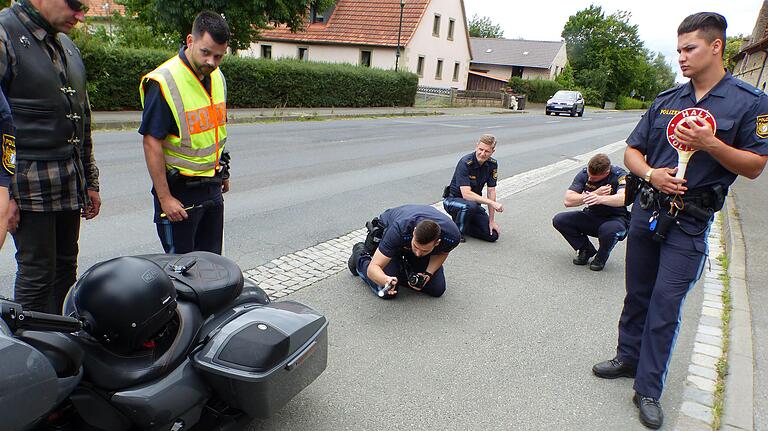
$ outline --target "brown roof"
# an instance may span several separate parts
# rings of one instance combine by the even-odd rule
[[[84,3],[89,6],[89,10],[86,17],[102,17],[111,16],[113,12],[117,11],[121,14],[125,14],[125,6],[117,4],[114,0],[84,0],[83,4]]]
[[[262,40],[304,42],[309,43],[337,43],[396,47],[400,20],[400,0],[338,0],[331,16],[326,24],[310,24],[304,31],[293,33],[285,26],[262,30],[259,38]],[[407,45],[419,24],[430,0],[406,0],[403,10],[403,16],[401,40],[401,46]]]

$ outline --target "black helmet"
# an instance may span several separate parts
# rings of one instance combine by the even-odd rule
[[[165,326],[173,318],[176,306],[176,291],[172,281],[160,266],[150,260],[138,257],[119,257],[93,266],[79,279],[70,295],[76,316],[85,322],[86,331],[102,343],[111,348],[122,351],[139,349]]]

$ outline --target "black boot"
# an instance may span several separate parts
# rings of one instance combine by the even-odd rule
[[[365,245],[363,242],[359,242],[354,245],[352,249],[352,253],[348,261],[348,268],[352,274],[352,275],[357,276],[359,275],[357,271],[357,264],[362,255],[366,254],[365,249]]]
[[[611,379],[622,377],[626,377],[635,378],[636,366],[621,362],[616,356],[615,358],[595,364],[592,369],[593,373],[600,378]]]
[[[589,266],[589,268],[593,271],[599,271],[603,270],[607,259],[601,258],[598,254],[592,261]]]
[[[659,429],[663,423],[663,412],[659,400],[654,398],[644,396],[636,392],[633,398],[633,402],[639,409],[639,417],[642,424],[647,427],[653,429]]]
[[[585,265],[589,263],[589,259],[597,253],[594,247],[590,242],[588,245],[582,249],[578,250],[576,258],[573,259],[573,263],[576,265]]]

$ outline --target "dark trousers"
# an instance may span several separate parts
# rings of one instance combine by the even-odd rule
[[[224,214],[224,208],[221,190],[221,185],[209,185],[190,187],[180,184],[171,188],[171,194],[185,206],[201,205],[187,211],[188,219],[177,222],[171,222],[159,216],[162,212],[159,201],[153,189],[152,191],[155,208],[155,220],[158,236],[166,253],[174,253],[181,254],[193,251],[206,251],[218,254],[222,254]]]
[[[619,324],[617,355],[622,362],[638,365],[634,388],[640,394],[659,399],[662,393],[670,359],[679,328],[683,303],[688,292],[695,284],[701,275],[707,253],[707,231],[697,236],[689,236],[676,226],[672,227],[665,242],[660,243],[653,240],[649,225],[650,212],[642,209],[636,202],[633,208],[626,253],[626,294]],[[687,230],[695,232],[703,226],[688,226]]]
[[[16,247],[17,268],[14,297],[27,310],[57,314],[61,313],[62,305],[67,292],[76,281],[80,216],[80,210],[48,212],[34,212],[21,210],[20,215],[20,222],[17,230],[13,237]]]
[[[593,246],[587,237],[591,236],[598,238],[599,248],[596,257],[601,261],[606,262],[612,250],[618,242],[627,236],[627,220],[623,217],[606,217],[593,214],[588,211],[568,211],[556,214],[553,219],[553,226],[559,231],[574,250],[580,250]]]
[[[430,279],[421,292],[434,297],[438,297],[442,296],[446,289],[446,282],[443,267],[441,266]],[[407,272],[402,263],[402,258],[396,255],[384,269],[385,273],[390,276],[394,276],[398,278],[398,286],[407,286]],[[357,262],[357,271],[359,275],[371,288],[375,295],[384,287],[378,285],[367,277],[367,271],[371,261],[371,255],[363,254]],[[429,256],[418,258],[414,256],[410,256],[409,263],[411,273],[421,273],[426,271],[429,261]],[[388,295],[384,295],[383,299],[392,299],[396,296]]]
[[[444,208],[448,213],[464,235],[491,242],[498,240],[499,235],[497,231],[489,232],[489,217],[485,209],[479,203],[459,198],[451,198],[443,199]]]

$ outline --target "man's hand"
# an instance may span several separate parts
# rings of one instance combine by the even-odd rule
[[[386,281],[384,284],[384,288],[388,288],[387,293],[387,295],[392,296],[397,295],[397,290],[393,288],[397,285],[398,281],[397,277],[388,276],[386,277]]]
[[[710,124],[702,120],[687,117],[677,125],[674,131],[674,135],[680,143],[691,147],[695,150],[709,151],[717,145],[718,141],[715,137]]]
[[[418,274],[420,277],[425,279],[424,283],[423,283],[422,287],[417,287],[409,282],[409,286],[413,289],[417,291],[421,291],[429,282],[431,280],[431,276],[428,274],[422,272]]]
[[[489,224],[489,234],[492,235],[493,235],[493,231],[495,231],[499,234],[501,233],[498,224],[494,221],[490,221]]]
[[[230,189],[230,184],[229,179],[224,179],[222,185],[222,193],[227,193]]]
[[[584,204],[588,206],[603,204],[605,195],[602,195],[593,192],[589,193],[586,193],[584,197]]]
[[[496,201],[492,202],[492,208],[496,211],[500,213],[501,213],[504,211],[504,207],[503,206],[500,202],[494,202]]]
[[[160,201],[161,206],[163,213],[165,213],[168,220],[172,222],[176,222],[184,220],[188,218],[188,214],[179,200],[171,196]]]
[[[100,210],[101,202],[99,192],[92,190],[87,190],[87,194],[90,202],[83,211],[82,217],[86,220],[89,220],[94,218],[99,214]]]
[[[10,199],[6,215],[7,219],[7,229],[11,234],[15,233],[19,225],[20,221],[20,212],[17,204],[15,199]]]
[[[609,184],[605,184],[607,185],[602,186],[595,190],[592,194],[604,196],[610,195],[612,191],[612,186]]]
[[[677,194],[683,195],[688,188],[684,185],[687,179],[680,179],[676,178],[677,168],[672,169],[668,168],[659,168],[653,170],[650,180],[651,184],[658,190],[664,193],[672,195]]]

